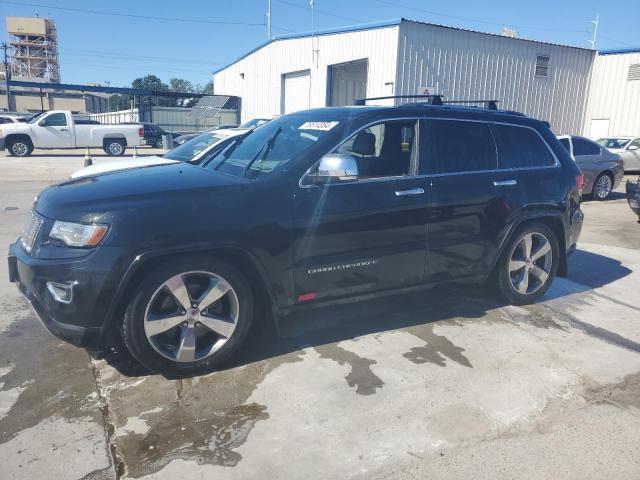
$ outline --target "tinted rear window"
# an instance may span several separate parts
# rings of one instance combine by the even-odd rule
[[[572,137],[574,156],[595,155],[600,155],[600,147],[596,145],[596,144],[584,139]]]
[[[421,173],[427,173],[438,174],[483,171],[497,169],[496,147],[491,132],[487,124],[479,122],[440,120],[428,120],[422,122],[421,143],[423,147],[423,154],[421,158],[420,167]]]
[[[555,163],[555,159],[545,142],[537,132],[531,128],[497,124],[492,125],[498,148],[498,163],[500,168],[505,169],[553,166]]]

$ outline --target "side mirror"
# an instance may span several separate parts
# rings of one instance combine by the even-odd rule
[[[632,151],[638,150],[640,147],[636,145],[630,145],[627,149],[627,150]]]
[[[348,155],[338,154],[328,154],[321,158],[317,171],[309,174],[307,177],[310,183],[317,184],[321,184],[336,183],[354,181],[358,179],[358,170],[357,163],[354,157]]]

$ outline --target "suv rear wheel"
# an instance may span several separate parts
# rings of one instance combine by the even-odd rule
[[[532,303],[544,295],[550,286],[557,272],[559,257],[559,250],[557,238],[552,230],[542,223],[533,223],[519,230],[513,237],[498,262],[496,275],[498,292],[503,299],[514,305],[520,305]]]
[[[126,311],[123,327],[123,335],[126,346],[138,361],[150,370],[170,376],[186,376],[205,373],[214,369],[231,356],[243,342],[249,330],[253,315],[253,297],[251,287],[241,272],[228,263],[203,257],[174,261],[149,273],[136,290]]]

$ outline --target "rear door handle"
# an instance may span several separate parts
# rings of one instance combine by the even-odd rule
[[[412,189],[411,189],[395,191],[395,195],[397,196],[401,196],[420,195],[425,193],[423,192],[425,192],[423,188],[414,188]]]
[[[70,130],[66,128],[61,128],[60,131],[63,132],[67,132]]]
[[[517,180],[513,179],[508,179],[510,180],[505,180],[497,181],[497,180],[493,182],[494,186],[512,186],[517,184]]]

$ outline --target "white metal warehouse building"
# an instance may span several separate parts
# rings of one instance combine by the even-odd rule
[[[499,99],[501,108],[516,110],[540,119],[548,120],[556,133],[583,133],[587,111],[587,99],[596,52],[592,50],[478,32],[408,20],[399,20],[279,37],[264,43],[215,73],[213,79],[215,94],[238,95],[242,100],[242,120],[329,105],[350,105],[355,98],[417,94],[427,88],[450,99],[464,100],[481,99]]]

